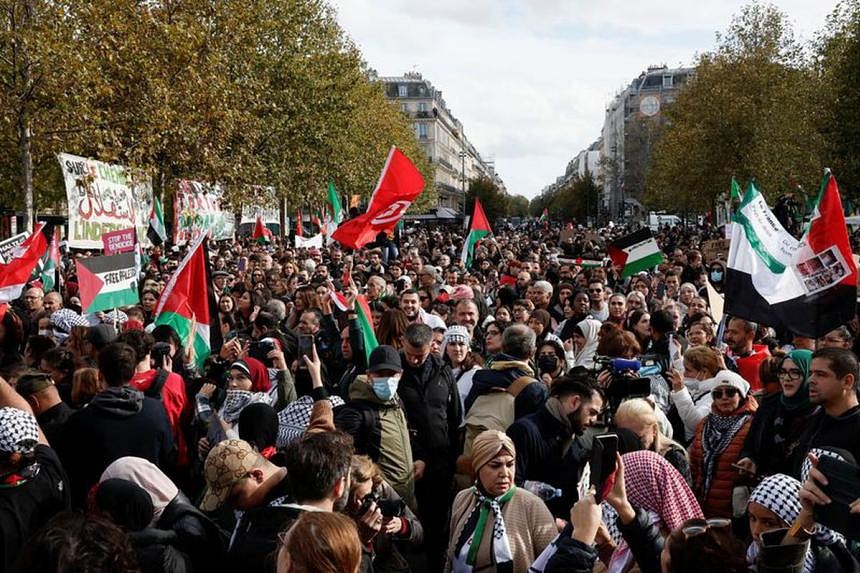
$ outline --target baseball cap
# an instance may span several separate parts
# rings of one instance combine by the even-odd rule
[[[109,324],[101,323],[89,328],[85,339],[99,350],[115,340],[117,338],[117,334],[115,328]]]
[[[16,390],[21,396],[25,398],[55,384],[49,375],[36,370],[26,370],[18,379],[16,385]]]
[[[0,452],[10,454],[14,453],[27,454],[32,452],[38,443],[39,435],[39,429],[38,424],[34,416],[28,412],[12,407],[2,407],[0,411]]]
[[[260,466],[261,455],[254,450],[247,441],[235,439],[231,439],[220,442],[209,453],[204,464],[204,476],[207,487],[202,501],[200,505],[200,509],[207,512],[216,510],[225,502],[233,486],[242,479],[252,470]]]
[[[374,373],[380,371],[388,370],[395,371],[402,371],[402,365],[399,353],[393,347],[386,345],[379,345],[370,354],[368,362],[368,372]]]

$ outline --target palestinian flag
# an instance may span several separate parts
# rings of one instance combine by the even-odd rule
[[[474,254],[475,245],[481,240],[492,232],[492,231],[480,202],[476,196],[473,213],[471,220],[470,230],[464,243],[460,258],[464,263],[467,268],[471,265]]]
[[[49,238],[54,228],[43,223],[38,224],[34,231],[22,244],[18,246],[10,253],[8,262],[0,264],[0,319],[5,314],[8,303],[19,298],[31,275],[41,259],[45,254],[49,245]]]
[[[149,224],[147,232],[147,236],[153,245],[157,246],[163,244],[167,239],[167,233],[164,220],[162,205],[157,196],[154,196],[152,209],[150,215]]]
[[[51,239],[50,245],[45,254],[41,260],[41,267],[40,278],[44,292],[52,291],[55,287],[60,265],[60,256],[58,230],[55,230]]]
[[[664,256],[648,228],[643,228],[611,243],[606,247],[613,264],[622,268],[621,277],[629,277],[642,271],[646,271],[664,262]]]
[[[754,183],[750,184],[735,215],[728,260],[725,293],[725,313],[786,330],[794,334],[816,338],[848,322],[854,317],[856,309],[856,267],[852,254],[837,183],[828,169],[825,174],[810,224],[801,240],[794,239],[778,222]]]
[[[302,214],[301,209],[297,209],[297,214],[295,228],[295,236],[302,237],[303,235],[303,218]]]
[[[312,213],[310,221],[313,224],[317,225],[321,233],[325,234],[325,230],[322,219],[320,215],[320,211],[316,208]]]
[[[742,195],[741,187],[737,181],[733,176],[731,184],[731,199],[733,203],[741,202],[743,193]]]
[[[339,196],[334,185],[333,181],[329,182],[327,194],[328,196],[328,203],[331,216],[327,226],[328,234],[331,235],[336,230],[338,226],[343,220],[343,211]]]
[[[271,243],[271,239],[272,233],[263,222],[261,215],[258,215],[256,220],[252,238],[259,243],[263,243],[267,244]]]
[[[113,255],[78,259],[76,263],[82,308],[82,313],[87,314],[132,305],[139,302],[138,291],[138,268],[134,251]]]
[[[216,303],[212,286],[205,235],[201,235],[190,248],[188,253],[170,279],[159,300],[155,313],[155,325],[170,325],[178,335],[186,351],[190,351],[192,361],[201,368],[213,349],[219,349],[221,345],[221,336]]]
[[[542,213],[539,219],[539,222],[547,222],[549,217],[548,214],[548,210],[549,209],[545,208]]]
[[[372,320],[372,316],[366,295],[357,295],[354,307],[356,312],[358,325],[361,332],[365,348],[366,358],[369,361],[370,354],[379,344],[375,334]]]

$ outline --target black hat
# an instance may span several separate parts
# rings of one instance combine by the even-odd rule
[[[379,345],[370,354],[368,362],[369,362],[368,371],[372,373],[388,370],[393,371],[402,371],[402,365],[399,353],[393,347],[386,345]]]
[[[101,323],[89,328],[85,339],[92,344],[98,350],[100,350],[117,338],[117,331],[112,325]]]
[[[226,271],[222,270],[217,270],[211,273],[213,274],[211,275],[213,279],[221,277],[228,277],[229,275],[230,274]]]

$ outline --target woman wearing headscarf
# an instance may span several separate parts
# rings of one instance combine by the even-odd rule
[[[446,572],[502,572],[525,573],[529,566],[557,534],[553,517],[541,499],[528,491],[515,486],[514,479],[516,451],[512,440],[501,431],[487,430],[476,437],[472,445],[472,467],[476,478],[474,486],[459,493],[453,503],[450,531],[451,537],[447,553]]]
[[[750,474],[764,476],[780,473],[790,474],[793,470],[796,450],[800,443],[802,434],[811,416],[817,410],[809,398],[809,381],[812,356],[812,351],[800,349],[790,352],[782,361],[777,371],[782,391],[763,399],[759,408],[755,414],[738,463]]]
[[[565,341],[566,358],[568,369],[578,366],[583,366],[586,368],[593,368],[594,362],[594,357],[597,351],[599,340],[599,334],[601,323],[593,318],[588,317],[577,324],[573,331],[572,338],[572,344]]]
[[[635,561],[643,571],[659,570],[660,551],[663,538],[689,519],[702,518],[704,513],[685,480],[670,463],[657,453],[644,450],[621,455],[615,483],[604,504],[603,517],[611,536],[617,545],[607,568],[610,573],[628,571]]]
[[[143,489],[150,498],[150,513],[146,525],[161,530],[175,532],[177,540],[175,545],[189,556],[196,570],[210,570],[220,564],[226,550],[226,534],[206,516],[200,512],[166,475],[155,465],[147,460],[137,457],[127,456],[118,459],[109,465],[101,475],[99,490],[104,482],[112,480],[125,480]]]
[[[141,487],[130,481],[111,477],[97,485],[90,508],[91,513],[107,518],[127,531],[136,555],[138,564],[142,573],[183,573],[193,569],[187,556],[176,547],[178,538],[175,532],[167,532],[152,527],[150,519],[153,512],[153,505],[149,495]]]
[[[768,531],[789,528],[799,520],[803,529],[813,532],[807,550],[802,557],[802,573],[812,573],[816,571],[837,573],[857,570],[858,565],[846,548],[843,536],[814,522],[811,509],[803,508],[799,498],[801,483],[792,477],[782,474],[775,474],[765,478],[753,491],[749,498],[748,509],[750,530],[753,540],[747,551],[747,560],[753,568],[762,556],[762,534]]]
[[[238,439],[239,435],[237,426],[241,412],[247,406],[254,403],[272,404],[272,398],[269,392],[271,384],[266,367],[259,360],[249,357],[231,363],[227,376],[227,389],[223,405],[214,413],[209,401],[217,388],[212,384],[204,384],[196,397],[196,414],[198,422],[204,427],[208,427],[207,436],[197,445],[200,456],[203,460],[210,449],[225,439]]]
[[[740,452],[751,425],[752,417],[757,407],[756,399],[749,395],[749,383],[741,379],[718,379],[717,384],[711,391],[712,411],[698,424],[690,450],[690,460],[695,492],[708,518],[733,518],[733,491],[736,485],[742,485],[741,476],[733,466],[740,458]]]

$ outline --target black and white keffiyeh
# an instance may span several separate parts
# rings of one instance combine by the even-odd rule
[[[752,492],[749,499],[749,503],[757,503],[775,514],[789,527],[794,523],[800,513],[802,508],[799,497],[801,482],[785,474],[775,474],[765,478]],[[844,542],[844,536],[820,525],[816,525],[814,531],[815,541],[820,545],[828,546],[840,542]],[[804,563],[804,573],[810,573],[815,571],[815,559],[813,551],[809,550],[806,555]],[[754,562],[758,554],[758,544],[752,543],[747,553],[748,561]]]
[[[0,409],[0,451],[9,454],[15,453],[24,454],[32,453],[38,443],[39,433],[38,423],[32,414],[16,408],[5,407]]]
[[[712,412],[707,418],[705,423],[702,440],[703,452],[703,468],[704,482],[702,494],[707,495],[716,472],[716,464],[719,457],[726,449],[743,426],[750,414],[744,413],[739,415],[725,416]]]
[[[301,397],[289,404],[282,410],[278,414],[278,423],[279,423],[277,440],[276,444],[278,448],[283,448],[289,443],[298,439],[305,433],[309,425],[314,402],[314,400],[309,394]],[[334,408],[344,405],[343,399],[338,396],[330,396],[329,399]]]
[[[455,549],[455,554],[452,563],[452,572],[457,573],[472,573],[484,531],[490,519],[492,519],[491,554],[497,571],[510,571],[513,559],[502,511],[502,506],[512,498],[517,490],[514,486],[504,494],[495,498],[486,497],[476,486],[473,490],[476,503],[466,522]]]

